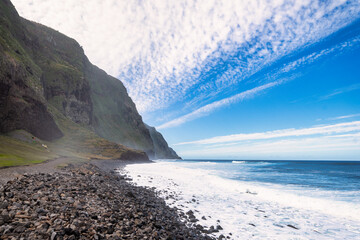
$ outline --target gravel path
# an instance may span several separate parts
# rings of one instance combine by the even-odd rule
[[[26,166],[18,166],[14,167],[0,168],[0,185],[2,185],[9,181],[14,179],[26,173],[28,174],[45,173],[49,173],[62,172],[62,167],[69,164],[76,165],[74,166],[83,164],[86,160],[82,159],[78,159],[71,157],[60,157],[43,163]],[[91,160],[90,162],[98,167],[104,171],[110,172],[117,168],[123,168],[127,164],[136,163],[140,163],[144,161],[119,160]],[[145,161],[148,163],[150,161]]]

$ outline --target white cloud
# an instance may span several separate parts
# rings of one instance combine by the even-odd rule
[[[360,116],[360,112],[359,114],[353,114],[340,116],[331,118],[328,119],[330,120],[340,120],[350,118],[358,117]]]
[[[334,90],[333,92],[327,95],[323,96],[318,99],[323,100],[324,100],[334,97],[334,96],[349,92],[353,91],[358,90],[360,89],[360,84],[355,84],[345,87]]]
[[[223,157],[237,159],[319,159],[325,159],[330,160],[334,159],[343,160],[347,159],[352,160],[357,160],[360,153],[360,121],[355,121],[337,124],[299,129],[287,129],[256,133],[230,135],[217,137],[196,141],[177,144],[177,152],[184,157],[213,158],[218,158]]]
[[[174,145],[197,144],[214,144],[234,142],[253,140],[261,140],[277,138],[305,136],[323,134],[321,135],[326,135],[343,133],[356,131],[360,131],[360,121],[354,121],[352,122],[348,122],[330,125],[321,126],[317,126],[309,128],[295,129],[286,129],[271,131],[255,133],[243,134],[235,134],[224,136],[220,136],[201,140],[188,142],[179,143]]]
[[[91,61],[112,75],[117,76],[123,81],[141,113],[150,112],[157,109],[165,108],[174,103],[183,100],[188,94],[205,95],[210,92],[218,93],[237,84],[269,64],[303,46],[315,42],[348,24],[360,16],[360,1],[332,0],[327,1],[313,0],[288,0],[251,0],[237,1],[227,0],[221,1],[211,0],[189,1],[158,1],[80,0],[65,0],[61,1],[49,0],[12,0],[20,14],[26,18],[48,25],[78,40],[85,50]],[[231,66],[224,64],[223,72],[218,72],[219,76],[209,83],[199,76],[205,70],[217,66],[220,60],[231,61]]]
[[[288,160],[291,159],[311,159],[342,160],[359,160],[360,148],[360,134],[353,134],[334,137],[325,136],[308,138],[277,140],[269,142],[267,141],[263,141],[240,144],[228,146],[216,146],[204,148],[195,148],[188,150],[180,150],[176,151],[184,157],[214,158],[225,157],[235,159],[275,159],[279,160],[284,159]]]
[[[245,99],[250,98],[266,89],[282,84],[297,77],[302,74],[298,73],[293,73],[293,71],[306,65],[311,64],[317,60],[335,51],[343,52],[359,42],[360,38],[356,37],[345,42],[322,50],[318,52],[314,52],[282,65],[282,66],[277,69],[275,69],[267,75],[267,80],[272,79],[281,79],[276,81],[256,87],[250,90],[236,94],[234,96],[226,98],[225,99],[208,104],[182,116],[166,122],[157,127],[159,129],[163,129],[178,126],[192,120],[205,116],[219,108]],[[199,104],[199,99],[203,98],[203,96],[198,96],[186,103],[187,107],[194,105]],[[342,92],[356,90],[360,84],[356,84],[341,90]],[[209,96],[215,96],[214,92],[206,94]],[[291,71],[291,76],[285,75]],[[237,75],[234,73],[229,73],[227,74],[232,74]]]
[[[282,83],[280,82],[282,81],[278,81],[270,83],[260,86],[254,88],[237,94],[231,97],[220,100],[206,105],[190,113],[170,121],[163,124],[157,127],[157,129],[163,129],[178,126],[184,123],[195,119],[209,114],[217,109],[235,102],[241,101],[245,99],[248,99],[253,97],[260,92],[275,86]]]

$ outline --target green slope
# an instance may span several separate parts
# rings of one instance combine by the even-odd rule
[[[152,137],[149,130],[143,122],[125,88],[121,81],[108,75],[102,70],[91,64],[80,45],[74,40],[50,28],[27,20],[20,17],[9,0],[1,0],[0,5],[0,132],[4,134],[21,129],[48,143],[49,147],[54,155],[67,155],[80,156],[86,158],[145,158],[144,151],[151,157],[166,155],[170,151],[164,139]],[[33,157],[28,157],[24,156],[12,157],[20,162],[20,158],[24,158],[31,162]],[[3,152],[2,161],[7,155],[9,160],[12,151]],[[2,141],[6,143],[10,141],[7,135]],[[42,156],[38,159],[47,159]]]

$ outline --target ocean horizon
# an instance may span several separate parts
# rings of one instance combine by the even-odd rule
[[[219,1],[197,0],[174,1],[78,0],[0,0],[0,239],[123,239],[222,240],[227,239],[292,240],[360,240],[360,0],[265,0]]]
[[[193,211],[200,224],[207,227],[214,226],[215,230],[219,225],[223,230],[212,234],[218,238],[221,234],[229,236],[234,239],[356,239],[360,233],[360,165],[360,161],[313,161],[305,160],[301,161],[277,160],[241,160],[185,159],[183,160],[157,160],[153,163],[147,164],[134,164],[126,166],[125,170],[137,185],[155,188],[159,195],[164,198],[169,206],[178,208],[185,212]]]

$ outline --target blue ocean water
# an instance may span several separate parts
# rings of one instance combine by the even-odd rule
[[[232,233],[231,239],[349,239],[359,239],[360,233],[360,162],[338,161],[257,161],[221,160],[158,160],[154,163],[144,164],[135,164],[126,166],[127,172],[136,184],[156,189],[160,196],[164,198],[169,206],[174,206],[186,213],[191,208],[203,226],[215,225],[221,222],[223,233]],[[295,226],[295,229],[288,226]],[[176,196],[174,200],[171,196]]]
[[[301,191],[303,194],[336,200],[349,202],[360,203],[360,161],[282,161],[270,160],[266,161],[244,160],[198,160],[189,159],[176,161],[181,165],[188,168],[211,170],[212,174],[225,178],[261,184],[264,185],[278,186],[278,188],[284,188],[290,191],[292,190],[297,192]]]

